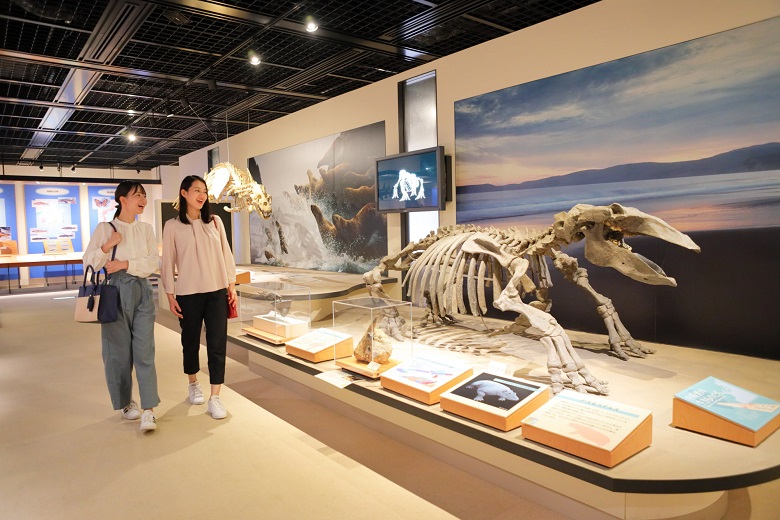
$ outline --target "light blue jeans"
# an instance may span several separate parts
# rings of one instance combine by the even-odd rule
[[[111,275],[111,283],[118,287],[120,299],[120,307],[117,322],[101,324],[102,350],[106,381],[114,410],[120,410],[129,404],[132,398],[132,372],[135,367],[142,409],[157,407],[160,401],[158,393],[155,363],[155,348],[154,335],[155,309],[151,284],[148,279],[129,275],[123,270]]]

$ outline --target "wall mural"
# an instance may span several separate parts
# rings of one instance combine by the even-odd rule
[[[264,185],[273,199],[273,213],[270,219],[264,220],[250,213],[250,251],[252,263],[353,273],[362,273],[374,266],[387,251],[386,217],[376,214],[373,185],[375,158],[385,156],[385,135],[384,122],[378,122],[248,159],[248,168],[255,181]]]
[[[569,210],[576,203],[605,205],[616,202],[656,215],[692,237],[702,248],[702,256],[669,257],[669,271],[682,270],[688,289],[678,277],[679,289],[690,292],[690,296],[676,296],[686,307],[680,307],[669,296],[669,306],[682,313],[674,322],[675,330],[687,329],[683,342],[723,350],[747,351],[770,358],[780,355],[770,345],[780,340],[780,327],[762,319],[780,311],[776,275],[765,292],[753,290],[756,284],[742,278],[739,299],[711,292],[738,264],[740,272],[763,273],[777,260],[777,248],[772,247],[780,234],[780,57],[780,17],[725,32],[458,101],[455,105],[457,222],[499,226],[546,227],[557,212]],[[653,336],[665,314],[666,293],[658,292],[645,335]],[[745,336],[735,324],[749,322],[760,329]]]

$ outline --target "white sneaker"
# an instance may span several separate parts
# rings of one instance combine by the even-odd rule
[[[219,396],[215,395],[210,397],[208,404],[208,413],[215,419],[222,419],[227,416],[227,412],[222,404]]]
[[[129,404],[122,409],[122,414],[124,419],[129,420],[138,420],[141,416],[141,412],[139,406],[136,401],[132,400]]]
[[[149,410],[144,410],[141,416],[140,431],[149,431],[156,430],[157,427],[156,422],[156,417],[153,411]]]
[[[201,383],[197,382],[190,383],[188,388],[189,396],[189,400],[192,404],[199,405],[204,404],[205,401],[200,384]]]

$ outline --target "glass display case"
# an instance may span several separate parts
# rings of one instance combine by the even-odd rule
[[[256,338],[278,345],[307,333],[310,329],[311,313],[311,296],[309,287],[281,282],[260,282],[238,285],[237,290],[239,298],[239,319],[241,323],[242,331]]]
[[[352,356],[336,359],[336,364],[342,368],[372,378],[378,378],[382,373],[401,362],[411,358],[413,354],[412,325],[412,303],[375,297],[359,297],[334,301],[332,314],[333,330],[351,336],[353,343]]]

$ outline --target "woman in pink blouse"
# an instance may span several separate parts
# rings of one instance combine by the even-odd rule
[[[234,258],[227,240],[223,223],[218,216],[210,214],[207,186],[203,178],[194,175],[185,177],[180,186],[178,217],[168,220],[163,230],[162,285],[167,296],[171,312],[180,319],[183,354],[183,368],[189,379],[188,393],[191,404],[203,404],[205,400],[197,376],[200,369],[199,354],[201,328],[205,322],[207,354],[211,392],[207,410],[214,419],[226,418],[227,413],[219,397],[221,386],[224,382],[227,337],[227,305],[236,301],[235,279],[236,273]]]

